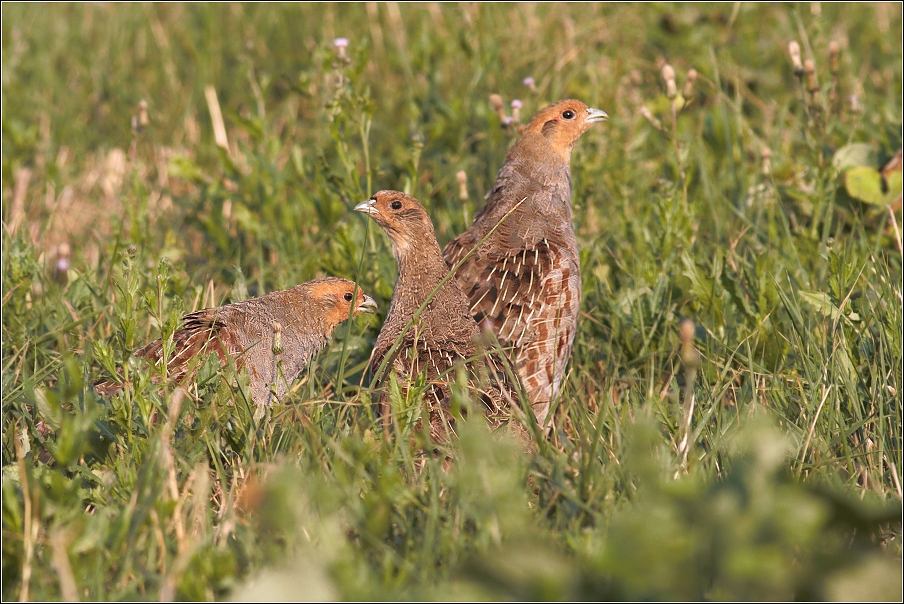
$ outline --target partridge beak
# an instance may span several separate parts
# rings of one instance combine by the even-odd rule
[[[364,297],[364,301],[356,308],[357,312],[375,313],[378,308],[376,302],[372,298],[365,294]]]
[[[371,214],[377,214],[378,210],[374,207],[376,202],[373,198],[366,201],[360,203],[355,206],[354,210],[360,212]]]
[[[593,123],[603,121],[607,121],[609,117],[605,111],[598,109],[587,107],[588,116],[585,120],[586,123]]]

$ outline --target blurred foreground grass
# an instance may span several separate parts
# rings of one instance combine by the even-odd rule
[[[878,173],[902,146],[901,5],[273,5],[4,5],[2,11],[3,340],[2,345],[3,599],[423,598],[542,599],[901,599],[902,283],[900,172]],[[575,220],[582,248],[583,316],[552,436],[531,455],[473,425],[465,426],[450,467],[418,456],[419,435],[387,441],[366,411],[371,395],[359,385],[380,320],[350,321],[305,373],[290,401],[255,419],[234,376],[209,362],[188,394],[151,385],[151,371],[126,363],[134,387],[109,401],[96,397],[89,382],[127,361],[129,350],[176,329],[182,314],[331,274],[355,279],[387,309],[396,272],[386,242],[349,208],[378,188],[403,188],[426,203],[443,245],[474,217],[512,138],[486,100],[491,92],[523,100],[525,117],[548,102],[571,96],[606,110],[613,119],[583,136],[574,153]],[[796,40],[815,71],[795,73],[788,42]],[[669,100],[660,70],[668,62],[677,73],[678,96]],[[693,344],[678,337],[683,317],[696,324]],[[332,42],[340,36],[350,41],[344,55]],[[418,400],[401,411],[416,417]],[[456,173],[468,176],[462,195]]]

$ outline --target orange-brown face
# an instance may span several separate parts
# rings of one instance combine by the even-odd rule
[[[329,326],[335,326],[348,319],[351,312],[355,317],[363,312],[373,312],[377,309],[375,301],[364,293],[362,289],[353,282],[348,280],[335,278],[327,278],[314,282],[311,286],[311,292],[316,298],[325,301],[328,309],[326,321]]]
[[[532,119],[525,129],[525,133],[540,134],[549,139],[552,147],[562,155],[568,157],[574,144],[583,133],[594,123],[607,120],[608,116],[604,111],[589,107],[579,100],[569,99],[551,105],[539,111]]]
[[[433,234],[433,225],[426,211],[417,199],[398,191],[385,190],[375,193],[371,199],[356,205],[355,210],[368,214],[376,222],[380,225],[390,238],[395,246],[403,248],[414,241],[419,241],[423,237]]]

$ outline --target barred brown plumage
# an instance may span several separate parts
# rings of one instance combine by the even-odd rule
[[[480,330],[469,311],[468,299],[452,278],[441,285],[449,270],[442,257],[431,220],[418,200],[398,191],[380,191],[369,200],[357,205],[355,209],[368,214],[389,235],[399,271],[389,311],[374,348],[370,365],[372,374],[378,371],[398,338],[402,338],[401,346],[386,363],[405,385],[424,371],[428,382],[426,397],[430,406],[430,433],[434,440],[445,441],[454,433],[455,422],[450,412],[452,398],[450,384],[454,379],[454,368],[463,367],[467,370],[469,390],[478,394],[491,425],[502,425],[510,419],[512,407],[518,405],[517,386],[509,380],[506,356],[492,352],[486,352],[479,343]],[[386,418],[388,401],[385,390],[380,402],[380,415]],[[419,316],[415,315],[435,289],[434,294]],[[385,375],[376,375],[377,380],[385,383]]]
[[[202,355],[216,353],[223,365],[233,360],[237,368],[248,368],[252,398],[256,404],[269,404],[284,397],[292,383],[317,352],[324,346],[335,327],[347,319],[350,313],[372,312],[376,305],[353,281],[330,277],[310,281],[287,290],[273,292],[261,297],[194,312],[184,316],[184,326],[173,334],[174,353],[167,361],[167,377],[175,383],[181,383],[192,378]],[[163,359],[163,341],[159,339],[134,352],[134,356],[158,363]],[[123,383],[105,378],[95,383],[95,390],[103,396],[110,396],[122,389]]]
[[[542,109],[532,119],[508,154],[487,197],[487,204],[475,217],[471,226],[447,245],[442,254],[450,267],[456,265],[498,224],[495,232],[466,260],[454,276],[471,302],[471,312],[477,321],[493,330],[503,345],[512,348],[512,355],[540,426],[546,423],[551,401],[558,393],[573,343],[581,298],[579,251],[572,223],[570,162],[571,150],[576,141],[593,123],[607,119],[606,113],[576,100],[565,100]]]

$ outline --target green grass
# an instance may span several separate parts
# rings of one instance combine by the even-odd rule
[[[900,180],[880,184],[876,172],[902,145],[901,5],[410,5],[3,5],[2,11],[2,315],[2,594],[4,599],[440,598],[521,599],[901,599],[902,279]],[[188,395],[152,383],[153,372],[128,359],[131,350],[177,329],[183,313],[280,289],[326,274],[353,278],[387,310],[396,269],[385,238],[350,208],[379,188],[400,188],[418,197],[431,213],[441,245],[463,230],[480,207],[512,140],[487,100],[491,93],[524,100],[523,118],[549,102],[575,96],[612,116],[586,133],[572,155],[575,219],[582,254],[582,318],[550,439],[529,454],[471,421],[449,451],[454,462],[422,457],[423,435],[409,433],[421,401],[394,401],[408,431],[388,439],[373,421],[364,369],[382,318],[356,318],[340,327],[328,347],[304,372],[291,399],[256,418],[243,377],[208,360]],[[111,400],[96,396],[90,382],[123,366],[134,385]],[[817,92],[794,72],[787,44],[794,39],[816,66]],[[217,146],[207,95],[212,85],[223,115],[229,151]],[[669,100],[660,67],[674,66],[679,96]],[[678,337],[683,318],[694,324],[693,343]],[[331,44],[336,36],[350,39],[346,61]],[[467,199],[460,198],[456,172],[467,172]],[[834,69],[828,48],[834,39],[841,47]],[[700,73],[691,90],[684,90],[690,68]]]

